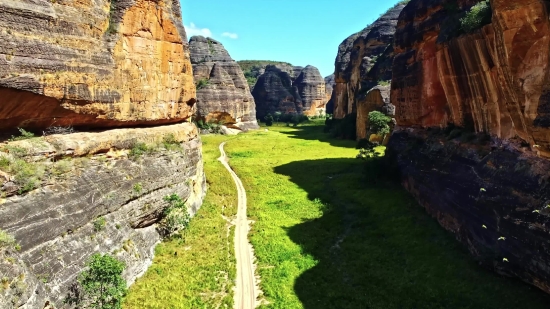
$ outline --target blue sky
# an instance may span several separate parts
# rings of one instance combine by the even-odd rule
[[[318,67],[324,77],[334,72],[334,62],[339,44],[348,36],[362,29],[400,0],[254,0],[181,0],[183,19],[188,35],[200,34],[211,37],[223,43],[226,48],[235,60],[272,60],[289,62],[295,65],[305,66],[309,64]]]

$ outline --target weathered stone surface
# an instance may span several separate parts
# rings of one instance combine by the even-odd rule
[[[326,104],[328,101],[326,98],[325,82],[318,69],[312,66],[308,65],[302,71],[294,83],[298,89],[303,106],[302,109],[303,114],[310,116],[314,116],[325,113]]]
[[[394,132],[389,142],[387,155],[399,168],[403,185],[440,224],[455,235],[483,265],[502,274],[515,276],[550,293],[550,229],[550,211],[547,206],[550,202],[550,192],[548,184],[550,177],[550,162],[527,151],[523,152],[512,144],[498,139],[484,142],[482,138],[471,137],[467,135],[448,141],[449,135],[432,128],[431,132],[421,129],[403,128]],[[460,142],[469,138],[471,142]]]
[[[215,40],[198,36],[193,36],[189,43],[195,83],[199,84],[197,92],[197,116],[208,121],[222,121],[229,125],[235,125],[243,129],[259,129],[256,118],[256,107],[247,82],[241,68],[230,56],[222,44]]]
[[[396,116],[399,132],[393,134],[388,147],[388,152],[400,168],[404,185],[433,216],[446,228],[451,231],[486,265],[501,273],[518,277],[550,293],[550,239],[547,229],[549,214],[547,206],[550,202],[548,189],[550,145],[548,114],[549,88],[550,23],[548,16],[548,0],[492,0],[492,23],[472,33],[453,38],[448,33],[448,20],[453,16],[448,11],[454,1],[412,0],[401,14],[396,33],[391,100],[396,106]],[[463,12],[478,1],[458,0],[458,11]],[[444,135],[432,133],[450,125],[462,127]],[[492,136],[492,142],[488,145],[482,141],[485,134]]]
[[[156,224],[161,219],[163,210],[167,205],[163,198],[168,195],[177,194],[185,200],[190,213],[194,214],[201,204],[206,190],[201,151],[201,143],[196,127],[191,123],[145,129],[120,129],[97,133],[80,133],[60,136],[56,135],[50,136],[41,141],[37,151],[29,151],[28,156],[43,159],[64,156],[75,162],[63,177],[54,177],[36,189],[24,195],[16,195],[0,201],[0,228],[11,234],[21,246],[21,250],[14,256],[16,267],[6,268],[0,261],[0,277],[6,276],[11,280],[24,273],[26,280],[22,295],[17,302],[18,306],[24,304],[29,308],[43,308],[48,301],[60,308],[68,288],[83,269],[85,261],[94,253],[111,253],[126,263],[125,277],[129,284],[143,274],[152,261],[155,245],[161,240]],[[133,160],[128,160],[129,146],[142,142],[150,144],[161,143],[167,137],[181,145],[181,150],[168,150],[161,148]],[[105,218],[106,226],[99,230],[94,227],[94,221],[101,217]],[[81,159],[71,157],[92,155],[90,159],[76,162]],[[0,303],[1,308],[11,308],[9,302]],[[24,148],[26,141],[19,141],[16,146]],[[12,301],[5,298],[0,301]]]
[[[332,74],[324,78],[325,82],[325,86],[326,100],[327,102],[331,99],[333,90],[335,85],[335,78],[334,74]]]
[[[379,111],[393,118],[395,114],[395,107],[390,102],[390,86],[376,86],[369,90],[366,94],[362,95],[357,98],[357,113],[356,132],[358,140],[365,139],[371,136],[372,132],[369,131],[369,127],[368,114],[373,111]]]
[[[182,25],[179,1],[166,0],[126,0],[114,1],[104,0],[86,1],[74,0],[52,1],[22,0],[0,0],[0,56],[0,96],[4,98],[0,106],[0,130],[15,127],[42,128],[51,126],[100,127],[116,127],[148,124],[149,125],[179,122],[190,117],[195,100],[195,91],[186,35]]]
[[[331,108],[336,119],[343,119],[347,114],[357,113],[357,100],[359,96],[378,84],[379,81],[386,81],[392,79],[391,67],[393,59],[393,49],[392,44],[399,14],[406,5],[401,4],[392,8],[373,23],[361,31],[352,35],[344,40],[339,47],[335,63],[335,84],[331,100]],[[365,115],[357,116],[366,117]]]
[[[265,71],[259,78],[252,92],[256,102],[258,118],[263,119],[267,114],[276,112],[306,114],[304,115],[312,116],[325,113],[327,100],[324,80],[317,68],[308,65],[304,68],[277,64],[279,65],[267,65]]]

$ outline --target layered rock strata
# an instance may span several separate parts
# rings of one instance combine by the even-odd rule
[[[3,146],[4,149],[25,149],[24,160],[31,164],[44,164],[47,170],[54,171],[35,189],[28,193],[5,198],[0,201],[0,228],[12,235],[20,246],[20,251],[2,250],[11,259],[0,259],[0,277],[10,279],[10,287],[4,290],[0,302],[2,308],[43,308],[47,304],[62,308],[63,301],[87,259],[94,253],[109,253],[125,263],[126,268],[123,275],[129,284],[144,273],[152,261],[155,246],[161,239],[157,225],[167,204],[163,197],[177,193],[185,202],[191,215],[195,213],[201,204],[206,190],[202,159],[200,139],[195,125],[187,123],[146,129],[117,129],[99,133],[78,133],[67,135],[54,135],[36,140],[13,142]],[[137,158],[129,149],[140,143],[146,143],[150,149]],[[64,161],[62,173],[54,167]],[[10,152],[0,152],[1,157],[11,156]],[[168,141],[172,145],[168,148],[161,146]]]
[[[195,100],[195,90],[186,35],[182,23],[179,2],[167,0],[150,1],[146,0],[111,1],[107,0],[85,1],[68,0],[64,1],[2,0],[0,4],[0,87],[0,95],[3,99],[0,109],[0,130],[16,127],[23,127],[40,129],[53,126],[96,127],[113,127],[164,124],[178,122],[190,117]]]
[[[268,65],[263,73],[258,79],[252,93],[256,102],[258,117],[261,119],[269,113],[280,112],[288,114],[295,113],[313,116],[325,113],[326,105],[327,101],[326,97],[325,82],[318,69],[309,65],[304,68],[296,67],[282,67],[278,65]]]
[[[227,125],[234,125],[243,129],[255,129],[259,127],[256,118],[256,106],[246,79],[241,68],[230,56],[221,43],[210,38],[205,38],[201,36],[193,36],[189,43],[194,76],[197,87],[197,117],[202,118],[206,121],[222,122]]]
[[[394,35],[399,15],[405,6],[404,4],[397,4],[373,23],[361,31],[352,35],[344,40],[339,47],[335,63],[335,84],[331,100],[331,108],[335,119],[342,119],[347,115],[357,112],[358,97],[363,95],[381,81],[392,80],[393,45]],[[366,115],[358,115],[358,117],[366,118]],[[362,135],[367,134],[362,131]]]
[[[457,19],[478,1],[450,1],[412,0],[401,13],[396,33],[391,100],[396,106],[396,120],[400,130],[391,137],[388,150],[399,167],[404,185],[443,226],[454,233],[484,264],[504,274],[515,276],[550,293],[550,240],[546,226],[550,223],[547,206],[550,202],[547,184],[549,178],[550,133],[548,88],[549,83],[550,26],[547,0],[492,0],[492,22],[471,33],[456,37],[450,30]],[[433,135],[434,128],[450,127],[444,135]],[[492,136],[491,142],[484,141],[483,136]]]

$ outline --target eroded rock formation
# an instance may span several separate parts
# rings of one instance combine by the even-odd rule
[[[269,113],[279,112],[286,113],[295,113],[313,116],[325,113],[327,101],[326,97],[325,82],[318,69],[309,65],[304,68],[298,67],[275,65],[268,65],[263,73],[259,78],[252,92],[256,102],[258,117],[261,119]]]
[[[31,164],[44,164],[49,179],[39,182],[37,189],[23,195],[18,194],[0,200],[0,228],[14,236],[21,247],[20,251],[6,251],[13,260],[0,259],[0,274],[14,284],[4,292],[8,297],[0,300],[3,309],[25,305],[29,308],[43,308],[46,302],[61,307],[69,288],[83,268],[87,259],[96,252],[110,253],[126,263],[126,268],[123,275],[129,284],[144,273],[152,261],[155,246],[161,239],[157,225],[167,204],[163,197],[177,193],[185,202],[192,216],[202,203],[206,188],[202,162],[201,143],[196,127],[188,123],[143,129],[118,129],[97,133],[76,133],[68,135],[54,135],[27,141],[12,142],[2,145],[2,149],[25,149],[24,159]],[[137,158],[131,158],[130,148],[140,143],[147,143],[151,147],[168,141],[175,147],[166,148],[159,146]],[[51,158],[63,159],[63,171],[54,163],[48,163]],[[0,187],[9,183],[9,179],[0,182]],[[8,153],[0,152],[0,157],[7,157]]]
[[[492,22],[472,33],[454,37],[448,33],[454,19],[478,1],[460,0],[452,13],[454,1],[412,0],[401,13],[396,33],[391,100],[396,106],[396,118],[399,129],[391,138],[388,150],[401,171],[403,184],[444,227],[454,233],[481,262],[501,273],[516,276],[550,293],[550,239],[547,228],[550,223],[547,206],[550,202],[550,194],[548,190],[550,145],[549,98],[548,93],[549,83],[550,26],[547,0],[492,0]],[[449,127],[445,132],[439,129]]]
[[[186,35],[182,24],[179,2],[170,0],[76,1],[0,0],[0,96],[4,99],[0,105],[0,130],[13,127],[44,128],[52,126],[99,127],[112,127],[174,123],[190,117],[195,100],[195,91]]]
[[[210,38],[205,38],[201,36],[196,36],[191,38],[189,43],[194,76],[197,87],[197,116],[208,121],[222,122],[228,125],[235,125],[243,129],[258,128],[256,117],[256,106],[245,77],[240,66],[233,60],[221,43]]]
[[[344,40],[339,47],[335,63],[335,86],[332,94],[333,114],[335,119],[342,119],[347,115],[357,112],[357,99],[381,81],[390,81],[392,76],[391,69],[393,58],[393,42],[395,29],[399,15],[405,5],[399,4],[392,8],[373,23],[361,31],[352,35]],[[366,117],[364,114],[357,117]]]

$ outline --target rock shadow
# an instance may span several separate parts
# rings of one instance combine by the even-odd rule
[[[288,135],[292,138],[306,140],[312,140],[324,142],[336,147],[352,148],[356,148],[357,142],[353,140],[336,139],[331,136],[327,133],[324,133],[324,125],[307,125],[303,126],[299,126],[295,128],[297,130],[289,131],[283,131],[279,133]],[[279,126],[285,126],[285,124],[280,123]]]
[[[302,247],[304,253],[312,255],[318,264],[300,275],[295,282],[294,291],[306,309],[344,308],[548,308],[550,297],[537,289],[516,280],[501,277],[479,266],[463,247],[416,203],[414,199],[396,183],[365,176],[364,169],[384,171],[356,159],[324,159],[292,162],[275,168],[276,173],[289,176],[292,181],[308,192],[308,198],[321,200],[324,205],[322,217],[290,227],[287,232],[291,240]],[[319,128],[303,127],[295,136],[308,136],[308,132]]]

